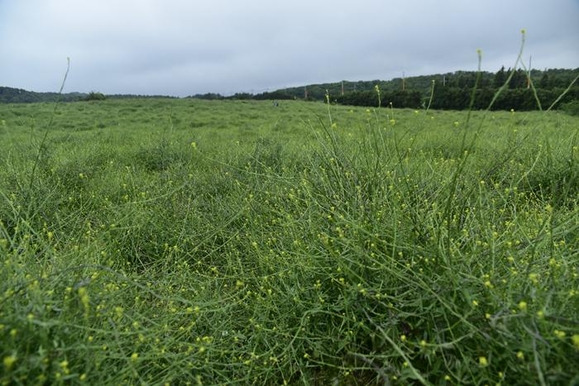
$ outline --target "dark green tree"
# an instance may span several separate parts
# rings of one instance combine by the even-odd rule
[[[551,81],[548,74],[545,72],[542,76],[539,82],[539,88],[544,89],[550,89],[552,86]]]
[[[106,97],[103,93],[91,91],[87,96],[85,99],[87,101],[101,101],[106,99]]]
[[[517,69],[513,74],[509,83],[509,88],[512,89],[525,88],[527,84],[527,74],[521,69]]]
[[[493,87],[498,89],[499,88],[503,86],[506,81],[507,77],[504,66],[502,66],[500,70],[495,74],[493,82]]]

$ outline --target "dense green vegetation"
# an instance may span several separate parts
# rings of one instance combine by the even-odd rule
[[[576,82],[579,75],[579,69],[572,70],[558,69],[525,71],[521,69],[513,70],[502,67],[497,73],[468,71],[459,71],[452,73],[394,79],[389,81],[380,80],[351,82],[345,81],[283,89],[254,95],[247,93],[239,93],[227,98],[215,93],[194,96],[200,99],[214,100],[218,99],[267,100],[301,99],[323,101],[329,96],[331,101],[340,104],[357,106],[378,107],[380,102],[375,90],[376,86],[382,91],[381,100],[383,106],[392,105],[399,108],[423,108],[428,106],[432,108],[449,110],[486,109],[492,104],[491,110],[512,110],[523,111],[559,108],[579,100],[579,86]],[[476,87],[474,105],[470,103]],[[500,89],[499,98],[492,101]]]
[[[579,101],[579,83],[575,83],[579,76],[579,68],[573,70],[565,69],[533,70],[529,72],[519,69],[514,70],[502,68],[496,73],[468,71],[459,71],[452,73],[393,79],[389,81],[376,80],[351,82],[347,81],[290,88],[256,94],[246,93],[239,93],[226,97],[217,93],[196,94],[191,98],[209,100],[294,100],[325,101],[328,95],[333,103],[356,106],[376,107],[380,104],[374,88],[378,87],[382,91],[381,99],[383,107],[391,105],[398,108],[430,108],[448,110],[487,109],[492,102],[492,110],[515,110],[519,111],[544,110],[551,107],[556,109],[570,105]],[[144,98],[161,98],[158,96],[114,95],[106,96],[98,92],[92,92],[88,94],[73,93],[60,95],[56,93],[38,93],[4,87],[0,87],[0,103],[41,102],[92,100],[98,100],[107,97],[117,99]],[[470,104],[474,88],[476,88],[474,104]],[[493,101],[493,97],[501,90],[499,98]]]
[[[56,102],[57,100],[69,102],[81,100],[86,97],[86,94],[80,93],[74,93],[60,94],[56,92],[34,92],[21,89],[0,86],[0,103],[28,103],[51,102]]]
[[[0,86],[0,103],[31,103],[62,102],[74,102],[81,101],[102,100],[107,98],[120,99],[129,99],[133,98],[148,99],[171,98],[167,96],[144,95],[105,95],[100,92],[92,91],[87,94],[85,93],[74,92],[68,93],[46,92],[39,92],[29,91],[17,88],[5,87]]]
[[[563,104],[579,99],[579,84],[575,84],[579,73],[579,68],[574,70],[553,69],[544,71],[533,70],[529,73],[521,69],[513,70],[502,67],[497,73],[468,71],[459,71],[452,73],[394,79],[390,81],[372,81],[348,82],[314,85],[277,91],[271,95],[264,92],[264,96],[282,99],[284,94],[287,98],[303,98],[306,92],[309,99],[324,100],[327,92],[336,103],[349,105],[378,107],[378,99],[374,89],[377,85],[382,92],[383,105],[393,104],[393,106],[401,108],[420,108],[430,104],[430,108],[451,110],[486,109],[500,88],[504,88],[492,106],[492,110],[540,110],[537,99],[542,103],[541,109],[546,109],[556,102],[553,107],[558,108]],[[471,107],[472,93],[476,86],[475,104]],[[558,99],[571,84],[571,88],[559,101]]]
[[[415,76],[411,76],[403,78],[397,78],[387,81],[382,80],[362,81],[347,81],[314,85],[307,86],[308,97],[318,100],[324,100],[326,89],[332,96],[358,92],[372,91],[377,84],[383,92],[409,91],[419,91],[424,97],[429,96],[433,80],[441,87],[464,89],[470,89],[474,87],[478,72],[472,71],[457,71],[451,73]],[[563,69],[531,70],[530,74],[521,69],[501,68],[495,73],[484,71],[480,73],[479,87],[498,89],[505,83],[512,72],[514,77],[507,83],[508,89],[527,88],[529,78],[536,88],[547,90],[564,89],[570,85],[579,73],[579,69]],[[293,97],[304,98],[305,87],[297,87],[282,90]]]
[[[295,101],[270,102],[149,99],[107,100],[94,102],[0,105],[0,384],[378,384],[567,384],[579,381],[579,118],[557,112],[448,112],[390,108],[371,109]]]

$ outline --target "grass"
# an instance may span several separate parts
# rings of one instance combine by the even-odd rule
[[[270,102],[135,99],[59,105],[54,114],[52,104],[0,105],[0,266],[0,379],[2,384],[566,384],[579,383],[579,217],[578,118],[553,112],[517,112],[471,113],[385,109],[362,109],[293,101],[274,108]]]

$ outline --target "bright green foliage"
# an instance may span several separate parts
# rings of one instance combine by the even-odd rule
[[[5,384],[253,384],[566,384],[579,381],[579,166],[578,118],[560,113],[461,113],[388,109],[375,110],[284,101],[276,108],[270,102],[133,99],[59,105],[55,113],[48,104],[0,105],[0,383]]]

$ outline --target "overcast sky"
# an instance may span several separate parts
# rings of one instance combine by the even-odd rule
[[[520,46],[522,28],[526,29],[525,64],[532,57],[532,68],[579,68],[579,0],[262,0],[0,0],[0,85],[35,91],[58,91],[70,57],[71,69],[64,91],[169,95],[182,96],[211,92],[229,95],[236,92],[260,92],[313,83],[383,79],[477,69],[477,48],[483,52],[482,70],[495,72],[503,65],[508,68],[514,65]]]

